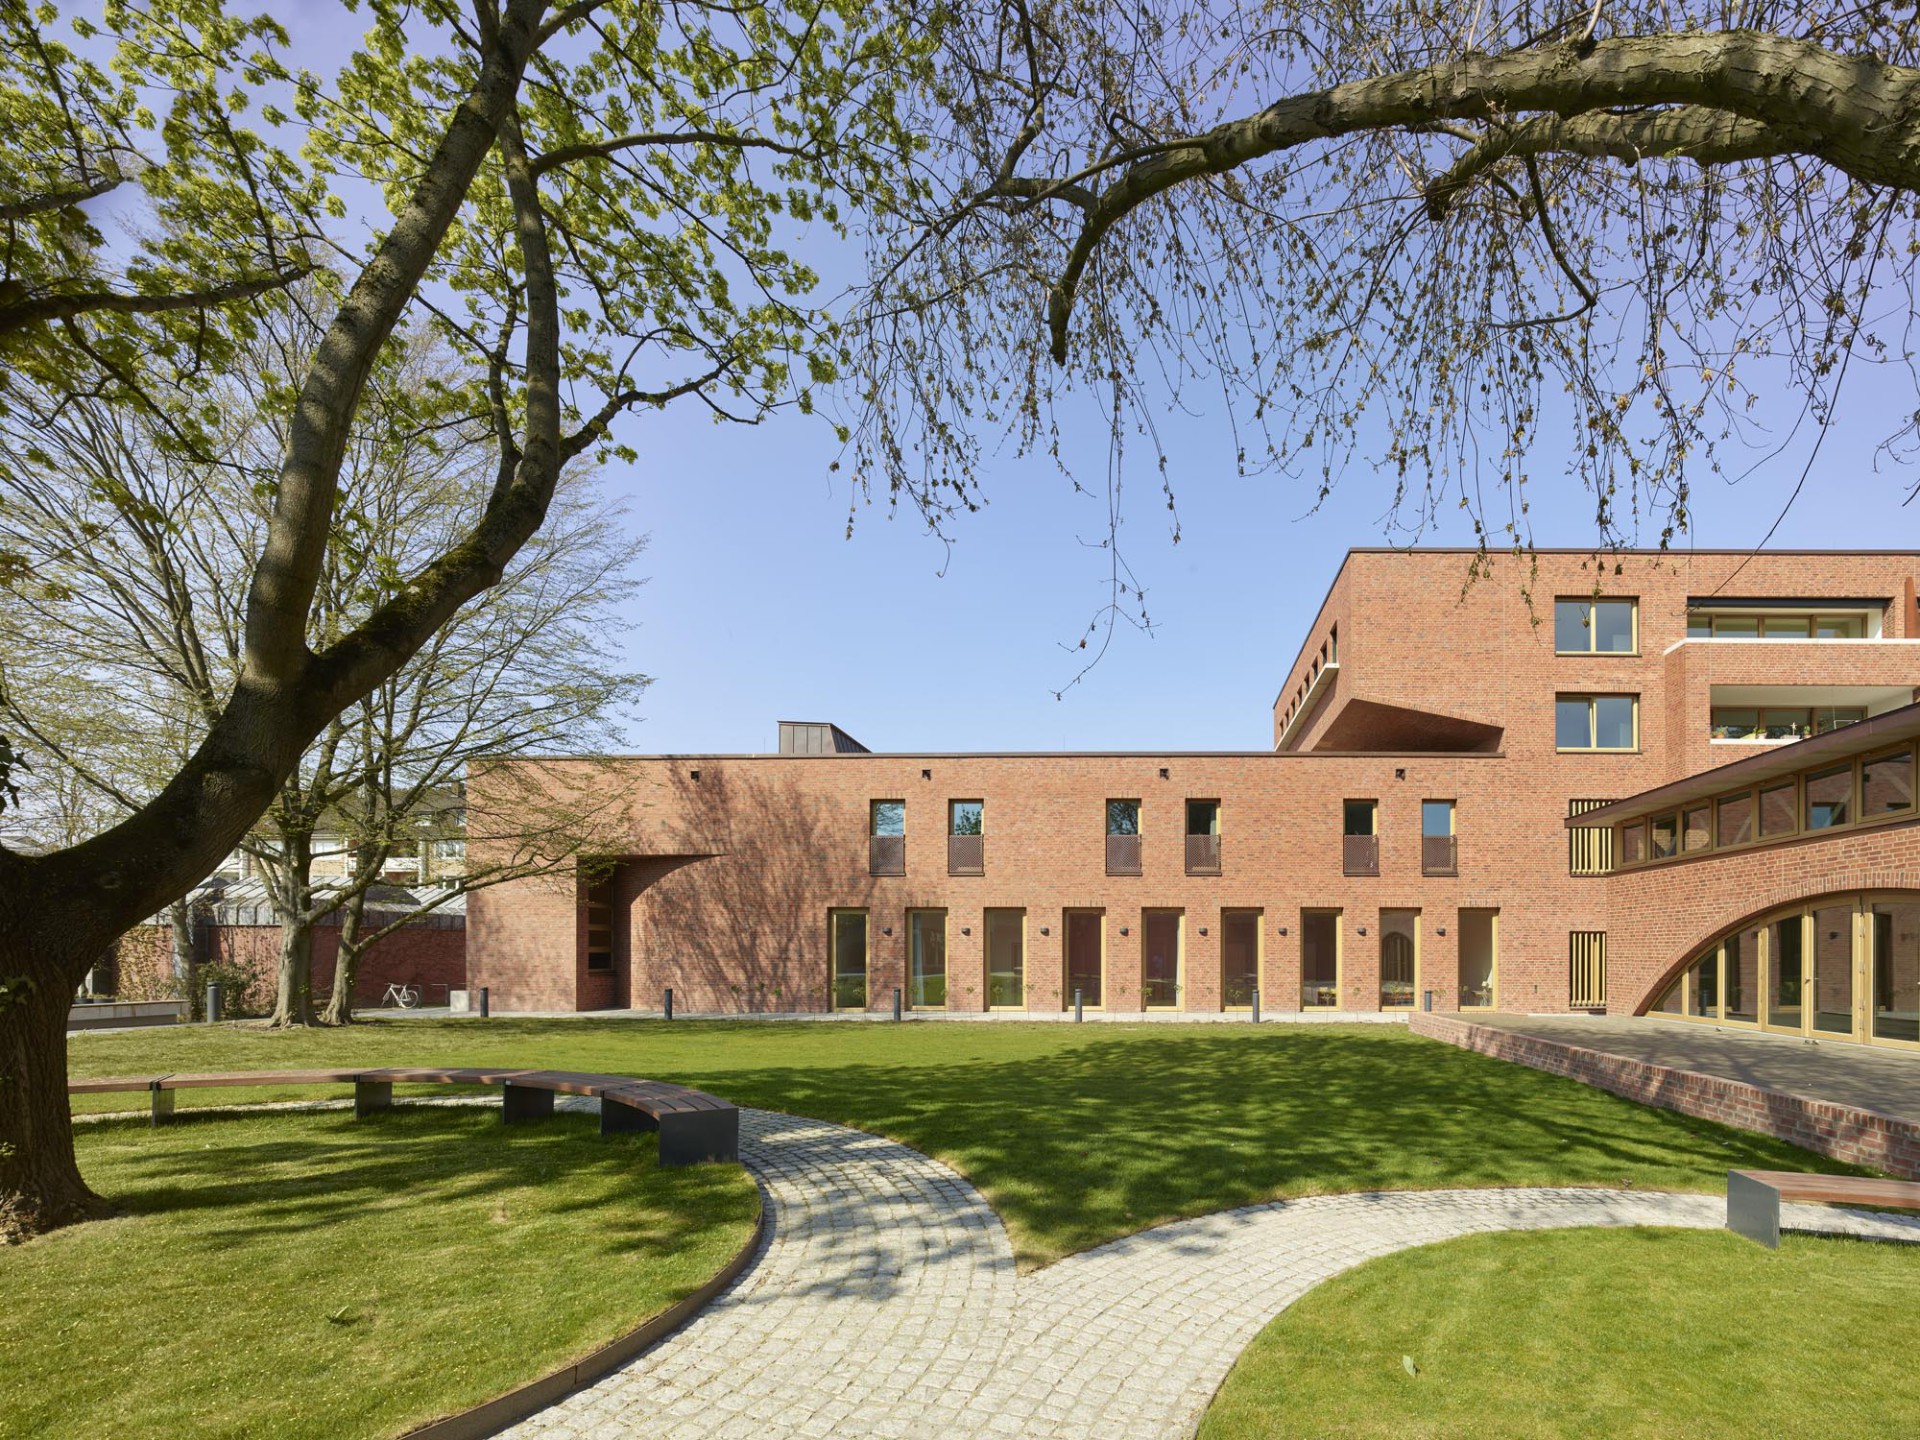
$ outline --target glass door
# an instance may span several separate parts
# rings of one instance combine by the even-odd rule
[[[1143,1002],[1147,1009],[1174,1009],[1180,1005],[1181,911],[1147,911],[1143,916]]]
[[[1765,1021],[1767,1028],[1803,1034],[1807,1018],[1806,995],[1806,935],[1807,917],[1800,912],[1775,919],[1767,928],[1767,972]]]
[[[1458,914],[1458,1005],[1462,1008],[1492,1008],[1495,1004],[1497,960],[1498,911],[1491,909],[1462,909]]]
[[[1411,1008],[1415,1006],[1418,980],[1417,928],[1419,912],[1415,910],[1381,910],[1380,916],[1379,983],[1380,1007],[1384,1009]]]
[[[1063,998],[1063,1008],[1071,1008],[1077,993],[1083,1006],[1097,1008],[1103,1006],[1103,943],[1104,913],[1096,910],[1068,911],[1065,916],[1066,981]]]
[[[1225,1009],[1250,1009],[1259,982],[1260,912],[1255,910],[1223,911],[1222,920],[1222,1004]]]
[[[1812,1029],[1820,1033],[1852,1035],[1855,1030],[1853,935],[1855,904],[1819,906],[1812,911],[1813,1008]]]
[[[1868,906],[1872,973],[1871,996],[1871,1033],[1874,1040],[1920,1043],[1920,903],[1909,901],[1875,901]]]
[[[915,1009],[937,1009],[946,1007],[947,971],[945,947],[946,933],[946,912],[942,910],[915,910],[909,912],[909,955],[908,1004]]]
[[[1019,1008],[1024,1006],[1024,909],[992,909],[985,912],[989,1007]]]
[[[835,910],[830,914],[831,944],[831,1005],[834,1010],[864,1010],[867,1004],[868,953],[867,912],[863,910]]]

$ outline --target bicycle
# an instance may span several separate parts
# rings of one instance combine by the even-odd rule
[[[399,983],[391,983],[387,988],[381,1002],[383,1006],[394,1005],[402,1009],[414,1009],[421,1003],[421,987]]]

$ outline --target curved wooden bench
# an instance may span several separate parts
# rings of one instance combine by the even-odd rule
[[[1771,1248],[1778,1248],[1780,1239],[1780,1208],[1782,1200],[1867,1206],[1877,1208],[1920,1209],[1920,1182],[1868,1177],[1810,1173],[1736,1170],[1728,1173],[1728,1229]]]
[[[516,1123],[552,1115],[556,1093],[599,1098],[602,1134],[647,1130],[659,1133],[659,1163],[664,1166],[738,1160],[738,1109],[730,1102],[688,1087],[626,1076],[578,1072],[486,1068],[386,1067],[381,1068],[220,1073],[171,1073],[69,1081],[68,1094],[149,1092],[153,1125],[162,1124],[174,1114],[174,1095],[180,1089],[237,1086],[353,1084],[356,1117],[391,1108],[394,1084],[458,1084],[500,1086],[504,1123]]]

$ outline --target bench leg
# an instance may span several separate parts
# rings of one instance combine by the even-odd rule
[[[1728,1173],[1728,1229],[1769,1248],[1778,1249],[1780,1241],[1780,1194],[1775,1188],[1737,1173]]]
[[[605,1135],[657,1130],[660,1124],[651,1114],[640,1108],[603,1095],[600,1102],[600,1134]]]
[[[173,1117],[175,1105],[175,1092],[157,1085],[151,1086],[151,1124],[156,1127]]]
[[[738,1109],[726,1109],[668,1112],[659,1121],[659,1164],[664,1167],[675,1167],[715,1161],[738,1162]]]
[[[502,1088],[502,1119],[504,1123],[516,1123],[550,1117],[554,1110],[554,1091],[505,1083]]]
[[[376,1112],[392,1109],[393,1100],[393,1082],[356,1080],[354,1097],[356,1118],[363,1118]]]

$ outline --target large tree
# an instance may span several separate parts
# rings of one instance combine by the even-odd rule
[[[1702,477],[1738,474],[1784,451],[1797,471],[1870,365],[1906,396],[1868,420],[1900,457],[1920,434],[1911,342],[1920,161],[1920,23],[1911,7],[1743,0],[1435,6],[1419,1],[1226,0],[1113,7],[1098,0],[956,0],[938,83],[915,96],[930,198],[899,207],[875,235],[856,460],[862,482],[925,508],[936,524],[973,503],[998,430],[1116,488],[1124,447],[1143,449],[1154,500],[1173,507],[1172,471],[1153,424],[1173,404],[1210,405],[1232,429],[1242,469],[1296,477],[1305,508],[1354,470],[1375,475],[1389,523],[1412,535],[1463,509],[1486,548],[1529,544],[1528,484],[1582,484],[1591,492],[1598,544],[1681,540]],[[1113,450],[1073,456],[1061,416],[1068,396],[1086,397],[1112,421]],[[1141,613],[1114,527],[1114,602],[1090,629]]]
[[[919,63],[926,41],[896,10],[847,0],[805,0],[778,6],[602,0],[373,1],[362,48],[332,80],[291,68],[276,23],[230,21],[215,0],[109,0],[57,49],[52,10],[8,12],[11,47],[41,45],[50,64],[13,63],[0,80],[0,107],[61,142],[27,149],[0,177],[0,223],[14,224],[120,172],[139,172],[150,209],[134,217],[135,255],[84,235],[80,281],[67,285],[62,237],[44,237],[45,263],[18,278],[35,295],[77,290],[111,260],[126,266],[128,287],[185,296],[179,308],[105,304],[90,312],[32,315],[4,340],[38,383],[111,393],[173,419],[181,447],[205,452],[195,394],[215,337],[245,332],[251,284],[285,289],[303,264],[287,237],[333,248],[347,271],[294,388],[260,557],[244,580],[242,649],[232,689],[187,760],[128,817],[74,845],[36,855],[0,848],[0,1236],[19,1237],[104,1212],[76,1168],[65,1096],[65,1010],[94,955],[206,875],[258,819],[315,736],[413,655],[462,606],[495,583],[544,518],[563,466],[603,446],[623,412],[686,400],[741,419],[800,404],[829,376],[807,269],[781,247],[783,217],[837,229],[845,196],[888,192],[912,143],[890,98]],[[341,461],[369,375],[404,320],[430,314],[471,371],[470,402],[492,432],[498,461],[485,505],[455,539],[324,645],[311,644],[309,620],[337,521]],[[67,82],[88,46],[105,46],[138,101],[98,123],[62,111]],[[312,221],[347,212],[333,179],[377,187],[387,212],[361,245]],[[171,208],[174,195],[223,200],[213,219],[248,223],[247,244],[196,232],[200,207]],[[306,134],[297,164],[267,142],[296,123]],[[103,349],[88,322],[129,326],[137,340]],[[226,279],[195,270],[209,243],[228,259]],[[193,117],[236,139],[215,147],[194,141]],[[0,559],[10,584],[33,585],[14,560]],[[271,160],[274,184],[235,160]],[[142,257],[176,258],[167,276]]]

